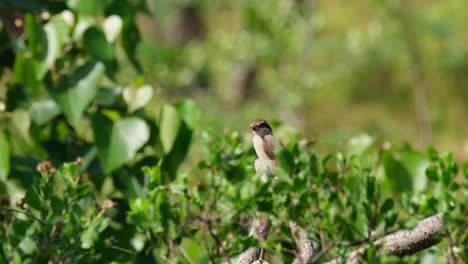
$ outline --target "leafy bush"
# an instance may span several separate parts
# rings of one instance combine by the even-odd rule
[[[415,223],[423,218],[440,212],[444,214],[448,238],[429,250],[404,258],[404,262],[417,262],[423,258],[436,262],[452,257],[467,259],[463,246],[468,242],[464,227],[467,210],[462,196],[467,190],[468,165],[461,173],[451,154],[441,155],[430,148],[426,155],[410,149],[376,151],[372,145],[362,154],[345,155],[340,153],[320,158],[316,152],[293,143],[288,147],[292,155],[281,155],[282,167],[277,171],[278,180],[263,183],[253,170],[254,154],[250,145],[242,140],[238,131],[221,136],[204,131],[205,153],[199,164],[199,170],[178,173],[175,178],[166,178],[162,160],[155,166],[143,167],[144,181],[138,184],[140,189],[133,197],[122,196],[115,192],[106,199],[106,183],[99,189],[82,169],[82,160],[66,163],[56,170],[50,163],[42,163],[37,167],[41,174],[35,176],[36,184],[27,190],[23,200],[8,212],[2,212],[2,244],[2,258],[6,261],[36,261],[52,259],[59,262],[133,261],[154,259],[159,262],[171,261],[200,263],[215,262],[231,259],[258,242],[249,235],[250,224],[256,211],[266,212],[272,223],[272,231],[267,241],[263,244],[268,260],[292,262],[295,247],[287,222],[293,220],[306,229],[315,245],[320,249],[329,248],[321,261],[345,255],[357,246],[366,244],[378,237],[396,230],[414,227]],[[417,191],[401,185],[393,185],[392,177],[410,177],[405,179],[411,186],[420,175],[428,180]],[[394,257],[377,255],[375,251],[366,254],[367,262],[393,262],[399,260]],[[389,189],[381,188],[387,184]]]

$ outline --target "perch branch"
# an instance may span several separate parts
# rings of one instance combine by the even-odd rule
[[[296,242],[298,253],[297,251],[296,257],[293,263],[296,264],[309,264],[313,263],[314,251],[313,243],[309,238],[308,233],[301,227],[293,221],[289,221],[289,226]]]
[[[388,235],[375,241],[374,244],[378,249],[384,248],[387,255],[400,256],[410,255],[433,246],[439,242],[439,237],[444,235],[445,231],[442,214],[437,214],[424,219],[418,223],[418,225],[412,230],[407,230],[399,231],[393,234]],[[351,253],[346,256],[346,263],[359,263],[361,257],[369,246],[364,246]],[[338,264],[342,262],[342,258],[338,258],[326,263],[327,264]]]
[[[252,247],[247,250],[240,255],[239,258],[237,262],[237,264],[249,264],[253,263],[260,258],[261,253],[261,249],[259,248],[254,248]]]
[[[262,243],[267,239],[270,231],[271,224],[269,220],[267,213],[257,212],[256,211],[252,225],[249,235],[254,237]],[[240,255],[237,264],[245,264],[264,263],[268,263],[263,260],[263,248],[255,248],[251,247]]]

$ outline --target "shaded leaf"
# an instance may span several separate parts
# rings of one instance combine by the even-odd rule
[[[409,191],[413,190],[413,183],[410,175],[408,171],[399,160],[396,160],[393,156],[393,152],[387,151],[383,156],[383,161],[384,169],[386,176],[386,178],[391,184],[394,189],[401,192]]]
[[[41,199],[38,195],[35,190],[31,188],[26,191],[25,198],[26,203],[31,207],[35,209],[39,210],[42,208],[41,203]]]
[[[430,165],[426,170],[426,174],[427,178],[428,178],[432,181],[437,182],[439,179],[439,175],[437,166],[433,165]]]
[[[414,150],[406,150],[399,153],[400,158],[399,160],[403,165],[411,176],[413,183],[413,191],[423,191],[427,184],[426,169],[429,165],[430,161],[426,156],[419,152]]]
[[[391,210],[393,208],[394,204],[393,200],[390,198],[389,198],[385,200],[380,210],[382,214],[384,214]]]
[[[67,119],[72,125],[76,125],[80,119],[84,111],[96,94],[97,87],[104,74],[104,67],[102,63],[98,62],[96,63],[88,63],[81,66],[74,71],[70,77],[66,77],[65,76],[58,88],[50,88],[49,92],[54,99],[62,109]]]
[[[99,60],[108,62],[113,60],[114,56],[113,46],[108,42],[104,33],[104,32],[96,27],[89,27],[85,32],[83,36],[83,42],[86,49],[90,52],[92,56]]]
[[[136,70],[141,73],[142,69],[140,64],[136,57],[136,52],[138,44],[141,42],[141,37],[135,22],[132,16],[128,16],[124,18],[122,33],[122,44],[125,52],[127,56],[132,63]]]

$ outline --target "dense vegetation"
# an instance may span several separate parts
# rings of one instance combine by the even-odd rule
[[[322,262],[346,255],[361,245],[371,245],[362,260],[374,263],[468,262],[467,206],[468,164],[462,161],[463,150],[456,149],[456,156],[427,147],[426,151],[415,150],[411,145],[397,142],[419,137],[420,145],[433,141],[444,142],[446,135],[461,135],[443,146],[461,145],[466,127],[459,123],[444,127],[466,110],[464,89],[451,89],[465,84],[466,47],[435,41],[424,42],[445,45],[418,45],[426,36],[416,28],[411,15],[419,2],[369,1],[380,18],[368,25],[367,34],[360,27],[350,30],[348,49],[334,55],[341,36],[322,37],[327,31],[346,23],[347,17],[324,26],[323,17],[329,8],[338,14],[348,14],[336,2],[313,4],[306,1],[218,1],[158,1],[152,6],[143,0],[107,1],[81,0],[54,1],[19,0],[0,3],[0,197],[0,262],[11,263],[136,263],[208,263],[235,262],[236,255],[260,243],[248,235],[253,217],[257,211],[266,212],[273,226],[268,240],[261,243],[266,259],[273,263],[290,263],[295,257],[295,244],[287,223],[292,220],[305,229],[319,251],[324,251],[317,261]],[[334,129],[340,124],[345,127],[362,113],[351,112],[350,122],[327,112],[329,100],[314,105],[330,92],[308,93],[309,89],[339,85],[332,107],[353,106],[347,100],[365,104],[369,97],[380,97],[375,81],[389,85],[388,90],[380,90],[389,104],[402,105],[415,93],[416,123],[422,133],[406,134],[406,122],[396,134],[394,117],[406,114],[384,110],[375,130],[372,125],[362,125],[377,135],[342,136],[342,130],[318,137],[316,146],[294,128],[293,112],[304,112],[305,130]],[[436,246],[408,257],[386,256],[371,244],[377,238],[397,230],[412,228],[419,220],[438,213],[443,213],[445,232]],[[291,121],[271,123],[288,150],[279,154],[278,181],[263,183],[255,173],[253,165],[255,158],[248,130],[237,131],[239,119],[246,129],[248,123],[261,115]],[[455,35],[461,27],[460,17],[445,11],[466,6],[466,2],[453,0],[423,9],[416,21],[429,23],[437,38]],[[428,113],[427,80],[441,77],[447,84],[447,95],[435,88],[430,91],[442,101],[453,100],[451,116],[433,121]],[[327,64],[337,67],[329,72],[309,74],[308,70],[323,67]],[[147,27],[150,16],[154,18],[155,36],[151,36]],[[421,54],[446,54],[447,59],[427,58]],[[318,108],[323,106],[324,114],[309,115]],[[434,78],[431,74],[443,68],[447,71]],[[307,40],[313,32],[319,33],[316,41]],[[388,142],[390,130],[399,140]],[[222,107],[239,110],[239,114],[232,114]],[[433,68],[426,65],[426,60],[434,59]],[[400,27],[410,31],[401,36]],[[222,124],[235,129],[219,129]],[[405,73],[409,64],[414,71]],[[460,33],[459,41],[467,37]]]

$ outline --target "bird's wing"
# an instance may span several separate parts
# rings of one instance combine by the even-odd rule
[[[274,136],[272,135],[268,135],[264,137],[263,146],[265,155],[267,156],[269,160],[276,160],[275,152],[276,144],[276,140]]]

